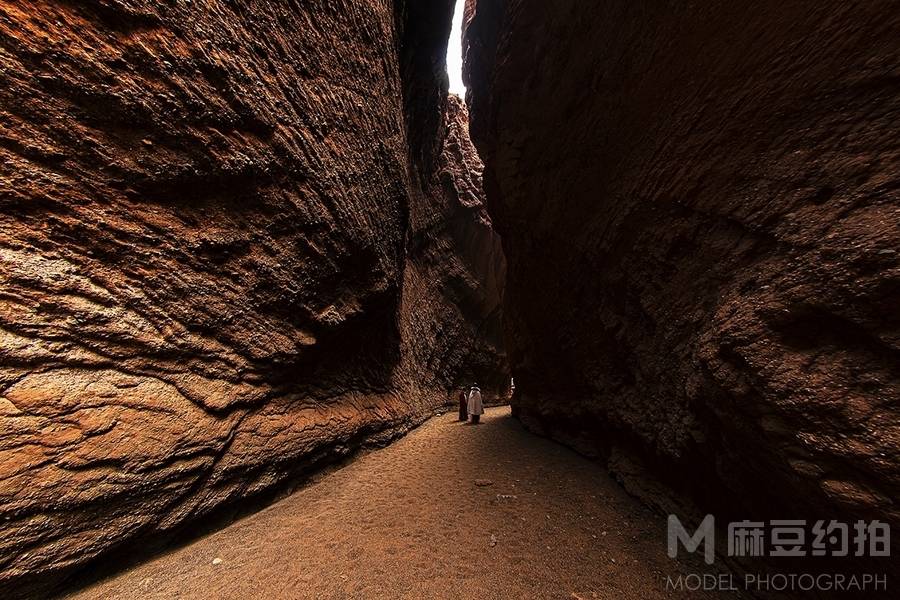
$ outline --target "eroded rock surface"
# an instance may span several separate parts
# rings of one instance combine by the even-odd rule
[[[480,384],[487,402],[508,401],[509,379],[502,339],[501,304],[505,279],[505,263],[499,237],[494,231],[484,205],[481,178],[483,166],[469,137],[467,109],[461,99],[451,95],[447,101],[442,152],[424,193],[412,204],[406,282],[406,299],[409,303],[401,313],[409,317],[410,329],[405,339],[412,341],[405,354],[417,357],[416,362],[422,364],[447,363],[446,354],[449,348],[454,355],[449,364],[461,366],[454,384],[455,389],[468,387],[474,380]]]
[[[424,228],[464,229],[463,220],[478,213],[450,206],[451,195],[436,197],[433,214],[422,216],[432,180],[454,166],[437,166],[445,130],[442,116],[446,87],[441,44],[415,44],[425,34],[449,35],[450,3],[319,0],[296,2],[153,2],[137,0],[36,1],[0,5],[0,493],[0,588],[5,596],[41,585],[117,547],[170,530],[222,506],[270,488],[298,472],[369,442],[387,439],[419,422],[447,400],[447,390],[467,377],[481,324],[498,309],[500,287],[473,284],[469,262],[454,253],[481,243]],[[410,351],[426,323],[432,331],[427,357]],[[417,235],[418,255],[406,246]],[[440,218],[453,215],[455,225],[440,224]]]
[[[900,312],[900,150],[896,138],[900,107],[900,20],[895,2],[714,2],[692,3],[470,0],[467,15],[467,64],[474,139],[486,163],[485,182],[490,212],[504,243],[508,265],[505,314],[517,391],[513,408],[528,425],[595,453],[624,447],[655,463],[674,486],[692,491],[705,509],[718,508],[720,516],[875,518],[900,523]]]

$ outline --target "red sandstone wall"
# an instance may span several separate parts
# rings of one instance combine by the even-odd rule
[[[220,507],[259,493],[310,467],[404,431],[433,412],[467,371],[480,331],[452,294],[436,295],[457,263],[454,246],[424,232],[421,241],[432,263],[422,267],[407,249],[411,220],[427,200],[445,132],[442,114],[446,91],[441,38],[449,35],[450,3],[321,0],[265,2],[153,2],[137,0],[47,1],[0,3],[0,478],[0,593],[6,597],[35,583],[41,585],[115,548],[176,529]],[[426,308],[430,326],[456,333],[430,339],[428,362],[415,355],[410,297]],[[496,309],[498,292],[469,281],[465,304]],[[426,284],[404,273],[424,272]]]

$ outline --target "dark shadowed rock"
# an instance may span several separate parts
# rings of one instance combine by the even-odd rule
[[[711,2],[695,3],[469,0],[466,44],[473,135],[486,164],[485,183],[491,215],[503,240],[508,264],[505,313],[511,364],[517,386],[514,409],[526,424],[593,453],[624,447],[658,466],[669,482],[726,516],[877,518],[898,524],[900,489],[900,264],[897,253],[900,236],[900,152],[896,143],[900,101],[900,20],[895,2]]]

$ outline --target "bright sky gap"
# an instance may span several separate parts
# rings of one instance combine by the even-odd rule
[[[447,55],[447,68],[450,82],[449,91],[464,98],[466,91],[462,78],[462,51],[461,46],[462,28],[465,0],[456,0],[456,5],[452,25],[452,30],[450,36]]]

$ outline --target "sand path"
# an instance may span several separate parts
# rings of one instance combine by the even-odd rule
[[[81,599],[207,599],[482,598],[486,599],[553,598],[704,598],[703,593],[666,593],[663,577],[692,569],[668,559],[665,553],[665,517],[653,513],[623,491],[602,467],[553,442],[528,434],[505,408],[488,409],[481,426],[456,423],[454,412],[437,417],[386,448],[371,452],[271,506],[225,528],[101,582],[72,596]],[[491,480],[491,485],[475,485],[481,479]]]

